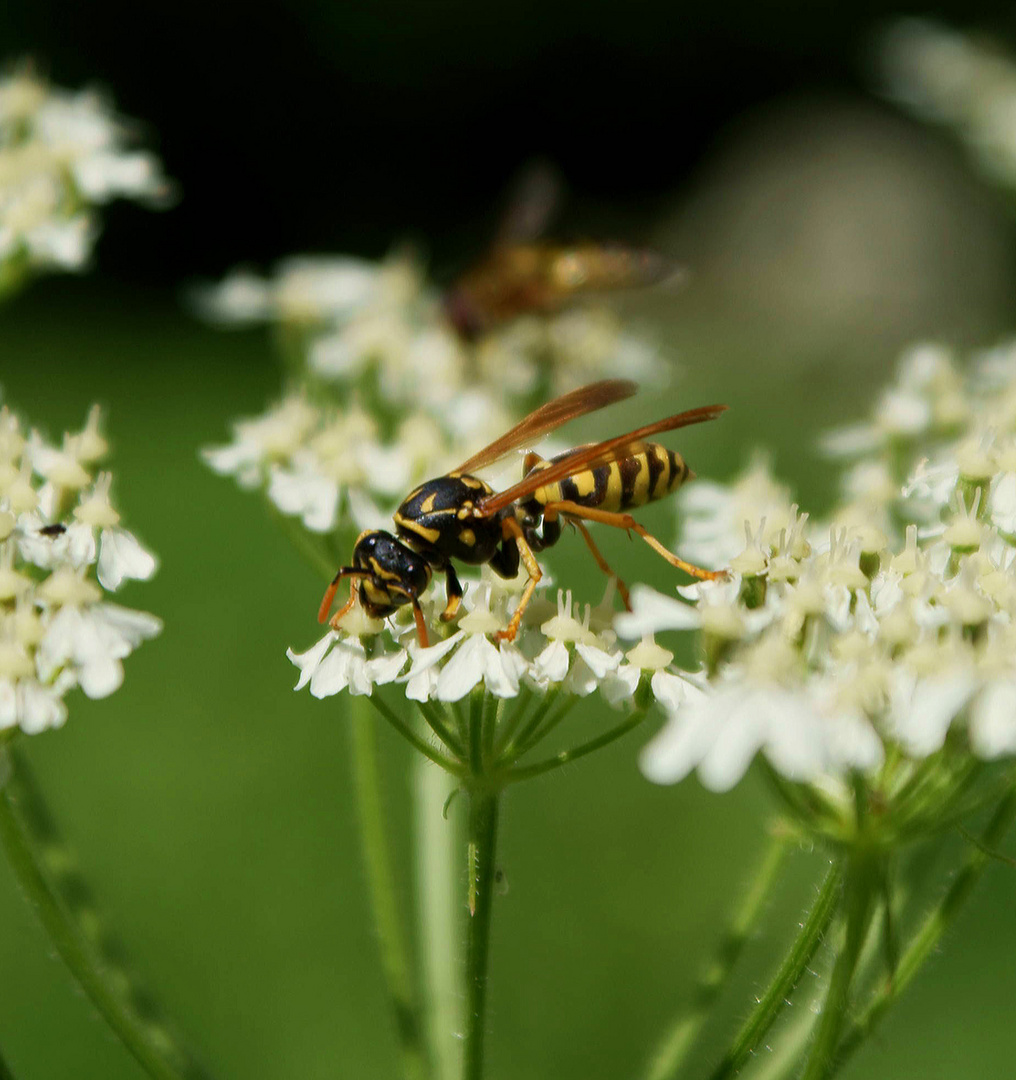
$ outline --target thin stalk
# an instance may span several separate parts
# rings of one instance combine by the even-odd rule
[[[972,848],[959,872],[940,903],[926,918],[905,949],[892,978],[885,981],[858,1018],[847,1026],[828,1076],[833,1076],[841,1068],[875,1028],[885,1013],[898,999],[936,948],[983,873],[992,857],[990,852],[1004,837],[1016,818],[1016,791],[1010,791],[997,806],[977,845]]]
[[[429,1043],[436,1080],[458,1080],[461,1074],[462,1003],[459,976],[463,959],[460,920],[462,905],[459,893],[459,842],[461,831],[459,814],[443,815],[444,805],[458,782],[426,760],[413,756],[414,815],[416,846],[416,871],[424,1000],[428,1003],[426,1015]]]
[[[766,1040],[767,1055],[756,1055],[746,1068],[746,1073],[753,1080],[786,1080],[799,1074],[807,1046],[811,1040],[819,1018],[822,990],[827,983],[834,955],[838,952],[844,929],[840,918],[839,925],[832,927],[826,937],[826,943],[808,970],[808,976],[814,981],[810,991],[803,994],[799,990],[793,1008],[775,1035]]]
[[[530,718],[515,735],[506,741],[499,756],[500,761],[514,761],[522,752],[519,748],[525,744],[531,735],[539,726],[550,709],[558,694],[558,690],[551,690],[546,697],[536,705]]]
[[[430,760],[452,774],[458,776],[464,775],[459,763],[453,760],[431,746],[423,739],[384,702],[377,692],[368,695],[357,695],[354,701],[362,697],[369,702],[394,729]]]
[[[501,707],[503,700],[495,697],[491,694],[485,694],[482,713],[481,728],[481,754],[486,767],[490,766],[493,761],[495,735],[499,708]]]
[[[491,918],[495,888],[497,831],[500,793],[481,789],[470,790],[468,847],[470,880],[470,917],[468,926],[466,970],[466,1029],[463,1080],[483,1080],[484,1046]]]
[[[525,716],[529,704],[533,696],[533,692],[527,687],[523,687],[512,708],[510,715],[503,722],[495,740],[494,751],[494,761],[501,761],[508,746]],[[549,691],[541,705],[548,707],[550,702],[558,692],[556,688]]]
[[[685,1060],[710,1015],[711,1008],[727,984],[731,974],[757,922],[759,914],[767,900],[788,852],[786,838],[772,837],[743,900],[734,913],[729,926],[713,956],[697,981],[691,1005],[672,1025],[650,1060],[646,1073],[647,1080],[664,1080],[675,1075]]]
[[[453,754],[462,761],[466,758],[465,748],[461,740],[456,733],[452,732],[431,702],[427,701],[417,701],[416,705],[420,713],[429,727]]]
[[[850,1003],[850,993],[858,963],[867,936],[880,883],[880,875],[865,859],[848,863],[844,887],[844,898],[846,925],[844,941],[834,963],[815,1038],[803,1075],[801,1080],[827,1080],[834,1068],[835,1053],[847,1016]]]
[[[575,696],[571,697],[563,703],[554,714],[546,718],[542,725],[537,725],[530,728],[528,735],[517,740],[515,751],[517,757],[521,757],[550,734],[556,727],[560,725],[578,703],[580,699]]]
[[[162,1028],[140,1015],[130,997],[121,990],[117,972],[110,971],[82,935],[65,906],[61,902],[43,870],[44,860],[36,849],[13,804],[8,788],[10,757],[5,753],[0,761],[0,841],[16,878],[54,947],[79,985],[108,1025],[152,1080],[190,1080],[200,1074],[190,1062],[182,1060],[176,1045]]]
[[[351,698],[350,726],[352,741],[352,758],[361,844],[374,920],[379,939],[382,967],[396,1024],[403,1073],[407,1080],[425,1080],[429,1074],[421,1020],[422,1012],[416,994],[407,944],[397,908],[396,887],[386,835],[378,758],[376,725],[367,711],[363,695]]]
[[[783,1011],[791,994],[811,962],[834,915],[841,891],[842,869],[839,863],[833,863],[827,873],[811,911],[795,941],[750,1016],[736,1036],[732,1045],[711,1075],[709,1080],[727,1080],[737,1074]]]
[[[645,710],[637,710],[623,722],[599,736],[572,749],[563,751],[550,758],[532,765],[514,768],[507,773],[507,782],[514,783],[544,774],[576,760],[606,746],[620,738],[643,722],[647,714]]]

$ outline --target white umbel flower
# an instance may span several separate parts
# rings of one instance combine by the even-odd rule
[[[85,265],[98,231],[98,220],[93,208],[120,196],[153,204],[165,199],[169,188],[154,155],[125,149],[130,129],[102,96],[92,91],[72,92],[52,87],[25,65],[0,79],[0,275],[14,280],[24,270],[41,268],[75,270]]]
[[[82,432],[66,435],[61,448],[50,445],[36,431],[24,436],[16,416],[0,408],[0,517],[9,522],[0,535],[0,728],[19,727],[30,734],[63,724],[68,713],[63,697],[76,686],[91,698],[103,698],[117,690],[123,681],[123,659],[162,630],[157,617],[110,603],[106,597],[128,579],[148,579],[156,570],[155,558],[123,527],[111,501],[111,474],[92,475],[92,468],[106,450],[95,409]]]

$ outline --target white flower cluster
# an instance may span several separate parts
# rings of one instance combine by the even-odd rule
[[[554,689],[583,698],[597,691],[613,707],[630,701],[644,678],[657,699],[675,708],[694,689],[673,666],[673,655],[647,638],[630,650],[621,647],[611,626],[613,585],[597,608],[573,602],[570,592],[557,591],[556,604],[538,593],[528,607],[514,642],[496,641],[495,634],[506,627],[526,578],[506,583],[484,567],[480,577],[467,582],[462,614],[455,627],[443,626],[436,617],[440,610],[434,599],[424,601],[424,610],[435,636],[446,634],[424,649],[418,645],[414,624],[407,618],[386,629],[384,623],[367,619],[358,604],[344,617],[340,631],[330,631],[307,652],[286,654],[301,671],[296,690],[308,685],[313,696],[323,698],[347,690],[352,694],[370,694],[376,684],[399,683],[410,701],[458,702],[479,687],[498,699],[516,698],[524,689],[543,695]]]
[[[148,153],[124,149],[128,130],[101,95],[93,91],[71,92],[52,87],[25,66],[0,79],[0,278],[14,278],[26,269],[41,267],[75,270],[86,264],[98,228],[93,208],[120,196],[149,201],[163,199],[168,189],[157,159]]]
[[[25,432],[15,414],[0,406],[0,730],[18,727],[29,734],[60,725],[66,720],[65,694],[78,685],[90,698],[103,698],[116,690],[123,680],[122,660],[144,641],[160,633],[162,623],[154,616],[110,603],[106,597],[128,579],[149,579],[156,570],[155,558],[119,522],[119,516],[110,501],[110,475],[94,470],[108,449],[100,430],[98,408],[93,408],[82,431],[66,435],[60,447],[49,444],[36,431]]]
[[[699,632],[706,670],[694,677],[704,693],[681,702],[663,732],[645,751],[644,769],[653,780],[674,781],[696,768],[705,784],[720,791],[735,784],[759,750],[778,773],[795,782],[833,784],[853,771],[873,776],[902,760],[919,762],[947,748],[986,761],[1016,753],[1016,345],[981,355],[964,375],[946,350],[923,346],[905,356],[898,384],[882,396],[870,422],[833,437],[835,448],[856,458],[845,476],[846,500],[825,524],[810,523],[760,465],[728,489],[700,484],[685,497],[692,511],[688,537],[713,550],[731,550],[732,533],[743,537],[727,581],[705,582],[681,589],[683,601],[634,588],[632,612],[615,620],[622,636],[688,628]]]
[[[882,77],[887,93],[920,117],[949,126],[967,143],[990,177],[1009,186],[1016,184],[1016,63],[1000,46],[986,39],[969,36],[929,20],[912,18],[896,22],[883,38],[881,52]]]
[[[403,254],[378,263],[349,258],[305,257],[284,262],[270,280],[239,270],[198,299],[206,316],[225,325],[273,323],[289,356],[297,390],[258,417],[236,423],[233,443],[206,451],[205,458],[215,471],[234,476],[243,486],[262,488],[281,513],[299,518],[310,531],[329,532],[347,512],[359,527],[384,526],[392,509],[416,482],[453,468],[535,406],[561,392],[616,371],[652,378],[660,363],[645,343],[623,332],[614,316],[604,309],[584,308],[546,317],[522,317],[472,343],[461,340],[445,317],[438,293],[427,285],[419,265]]]

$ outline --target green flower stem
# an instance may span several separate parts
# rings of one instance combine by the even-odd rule
[[[463,960],[460,919],[462,906],[459,888],[460,817],[456,814],[444,815],[443,809],[457,781],[425,759],[413,755],[413,780],[416,858],[415,862],[420,932],[419,937],[429,1046],[436,1080],[459,1080],[461,1073],[462,996],[459,980]]]
[[[366,699],[381,715],[390,724],[420,752],[433,762],[455,776],[463,776],[463,769],[459,763],[446,756],[431,746],[423,739],[385,703],[379,693],[375,692],[369,695],[356,695]]]
[[[520,748],[527,743],[533,733],[540,725],[551,709],[560,692],[557,688],[554,688],[536,705],[530,718],[515,735],[505,741],[499,756],[501,760],[514,761],[519,757],[521,752]],[[517,727],[522,717],[517,712],[509,722]]]
[[[843,944],[835,960],[811,1052],[801,1080],[826,1080],[833,1070],[836,1051],[850,1005],[850,992],[856,970],[870,927],[876,900],[880,892],[881,874],[869,858],[849,859],[844,881],[845,933]]]
[[[0,840],[14,874],[54,947],[88,998],[125,1047],[153,1080],[189,1080],[200,1075],[196,1067],[182,1057],[173,1041],[162,1028],[139,1014],[128,994],[123,991],[119,973],[108,969],[81,933],[69,911],[60,900],[43,870],[44,862],[14,805],[9,791],[12,766],[9,753],[4,752],[0,761]]]
[[[786,838],[773,836],[751,883],[712,959],[699,977],[691,1005],[676,1021],[660,1043],[649,1064],[646,1074],[647,1080],[666,1080],[677,1073],[710,1015],[711,1008],[727,984],[732,971],[756,925],[760,911],[766,902],[789,850]]]
[[[460,738],[445,723],[438,710],[430,701],[420,701],[415,703],[426,723],[437,736],[460,761],[464,761],[466,756],[465,748]]]
[[[575,696],[571,696],[551,715],[547,716],[542,724],[531,727],[527,737],[520,737],[517,741],[515,749],[516,756],[521,757],[550,734],[556,727],[560,725],[578,703],[580,699]]]
[[[522,687],[519,696],[513,704],[510,714],[502,723],[496,737],[494,747],[494,758],[499,761],[504,758],[506,750],[511,746],[513,738],[524,718],[529,705],[534,695],[528,687]],[[543,709],[548,708],[551,701],[559,692],[555,688],[550,690],[538,707]]]
[[[422,1011],[416,997],[407,944],[396,906],[396,889],[385,831],[378,759],[376,726],[361,696],[352,697],[350,723],[355,790],[361,841],[373,915],[379,939],[382,965],[398,1034],[403,1073],[407,1080],[426,1080],[429,1070],[423,1036]]]
[[[480,786],[470,790],[468,845],[470,917],[468,927],[466,969],[466,1029],[463,1080],[482,1080],[484,1063],[484,1044],[491,918],[495,888],[497,831],[500,793]]]
[[[928,916],[908,944],[892,978],[885,981],[858,1018],[848,1025],[827,1076],[833,1076],[873,1031],[885,1013],[899,998],[937,946],[983,873],[992,857],[990,852],[1004,837],[1016,818],[1016,791],[1010,790],[997,806],[977,845],[968,853],[964,864],[940,903]]]
[[[750,1016],[737,1035],[731,1047],[711,1075],[709,1080],[727,1080],[736,1075],[768,1032],[786,1006],[788,999],[811,962],[834,915],[841,892],[842,868],[839,863],[833,863],[828,871],[812,910],[792,946]]]
[[[510,769],[507,775],[509,783],[514,783],[547,773],[610,744],[623,736],[643,722],[647,714],[646,709],[637,709],[630,717],[598,737],[569,750],[565,750],[550,758],[532,765]]]

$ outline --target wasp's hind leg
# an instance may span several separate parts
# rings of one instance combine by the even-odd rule
[[[571,519],[581,519],[598,522],[637,533],[644,541],[673,566],[700,580],[712,580],[727,577],[727,570],[712,571],[699,567],[684,560],[669,550],[653,536],[629,514],[601,510],[594,507],[587,507],[571,501],[564,500],[547,504],[543,511],[553,515],[562,514]]]
[[[632,610],[628,588],[623,580],[613,571],[600,552],[588,530],[582,522],[576,519],[569,519],[582,536],[599,568],[606,575],[614,581],[625,608],[628,612]]]
[[[440,617],[443,622],[451,621],[457,614],[463,595],[463,589],[450,562],[445,566],[446,586],[446,595],[447,599],[446,606]]]

